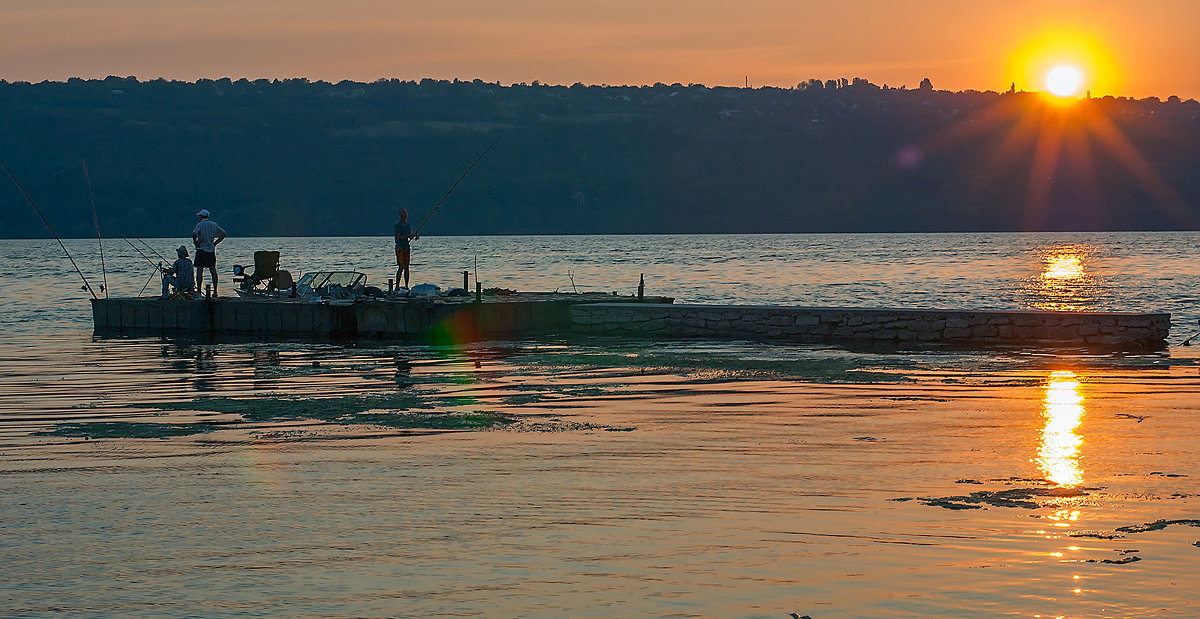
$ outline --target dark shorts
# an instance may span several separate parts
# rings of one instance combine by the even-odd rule
[[[197,269],[206,268],[211,268],[215,269],[216,264],[215,257],[215,252],[208,252],[197,248],[195,258],[194,265]]]
[[[410,262],[410,249],[396,248],[395,252],[398,266],[405,267],[409,266]]]

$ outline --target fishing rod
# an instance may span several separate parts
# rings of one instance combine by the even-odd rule
[[[90,177],[85,160],[81,160],[86,181],[88,186],[89,196],[93,213],[94,224],[96,231],[102,265],[103,283],[101,289],[105,294],[108,299],[108,291],[106,269],[105,259],[101,234],[98,220],[98,216]]]
[[[55,232],[41,211],[23,187],[4,163],[0,160],[0,165],[18,188],[32,207],[33,207],[47,228],[52,234],[85,284],[83,289],[90,293],[94,300],[98,297],[85,277],[82,273],[77,264],[61,240]]]
[[[157,271],[152,272],[150,276],[138,294],[138,297],[141,297],[145,290],[149,285],[157,273]],[[160,265],[155,267],[161,269]]]
[[[1184,340],[1181,344],[1181,346],[1190,346],[1193,339],[1200,337],[1200,332],[1199,332]]]
[[[480,154],[477,158],[462,174],[454,183],[417,228],[413,235],[417,236],[425,224],[432,216],[460,183],[483,157],[498,143],[499,139],[498,137],[491,145]]]
[[[151,246],[142,238],[135,237],[148,249],[157,256],[164,262],[171,262],[160,253]]]
[[[122,236],[122,240],[124,240],[148,262],[158,268],[158,265],[127,238]]]

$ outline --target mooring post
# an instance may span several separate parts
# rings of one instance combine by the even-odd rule
[[[394,293],[394,280],[390,277],[388,280],[388,294],[390,295]]]
[[[211,299],[212,295],[212,285],[210,284],[205,284],[205,296],[207,299]]]
[[[482,298],[481,288],[481,284],[477,279],[476,284],[475,301],[477,304],[481,304]]]
[[[638,300],[641,301],[644,299],[644,290],[645,288],[644,273],[640,275],[640,279],[637,292]]]
[[[463,287],[464,291],[469,289],[469,271],[465,270],[463,272]]]

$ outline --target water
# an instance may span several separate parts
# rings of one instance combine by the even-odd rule
[[[1168,311],[1173,314],[1172,349],[1159,354],[1121,357],[1043,352],[880,354],[764,343],[534,340],[429,346],[403,342],[336,344],[92,338],[86,294],[54,241],[0,241],[0,496],[0,614],[91,616],[789,616],[1196,616],[1197,583],[1200,363],[1182,340],[1196,331],[1194,233],[837,235],[422,238],[414,255],[414,281],[460,286],[462,270],[476,271],[484,287],[633,293],[643,272],[649,292],[695,303]],[[221,273],[256,249],[280,249],[284,268],[357,268],[378,284],[395,274],[389,239],[233,239],[220,246]],[[128,243],[106,242],[107,283],[114,295],[138,294],[152,268]],[[101,276],[94,239],[66,242],[93,283]],[[181,240],[149,240],[166,257]],[[151,438],[101,438],[100,431],[130,437],[135,426]]]

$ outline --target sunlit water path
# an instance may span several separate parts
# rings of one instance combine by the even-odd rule
[[[655,342],[557,339],[430,346],[415,343],[227,342],[92,338],[85,294],[53,241],[0,241],[0,487],[2,616],[637,616],[888,617],[1035,616],[1193,617],[1200,613],[1200,425],[1200,356],[1178,343],[1196,331],[1194,234],[1131,233],[1051,235],[849,235],[421,238],[415,262],[416,280],[452,286],[477,263],[483,285],[526,290],[602,290],[630,294],[644,272],[650,292],[697,303],[721,303],[1169,311],[1176,315],[1170,351],[1138,357],[1035,352],[889,354],[748,342]],[[387,239],[234,239],[221,246],[224,269],[256,249],[278,249],[293,269],[358,267],[379,283],[394,273]],[[108,242],[106,256],[112,294],[137,294],[151,269],[124,241]],[[67,242],[89,279],[100,276],[95,240]],[[164,255],[181,240],[149,240]]]

